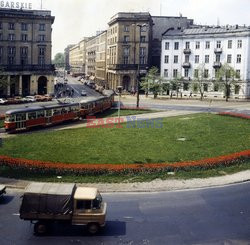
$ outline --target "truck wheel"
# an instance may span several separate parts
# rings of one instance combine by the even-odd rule
[[[47,225],[43,222],[37,222],[34,226],[34,233],[37,235],[44,235],[47,231]]]
[[[99,230],[100,228],[99,224],[95,223],[89,223],[87,226],[87,228],[88,232],[92,235],[96,234]]]

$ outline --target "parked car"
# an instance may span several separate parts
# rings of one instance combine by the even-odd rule
[[[81,96],[87,96],[87,92],[85,90],[81,90]]]
[[[52,101],[52,96],[51,96],[47,94],[43,96],[46,98],[46,101]]]
[[[0,197],[4,195],[2,194],[6,194],[6,186],[2,185],[0,185]]]
[[[41,95],[35,95],[35,97],[36,101],[41,102],[47,101],[47,98],[45,96]]]
[[[3,105],[8,103],[8,101],[6,99],[0,98],[0,104]]]
[[[36,100],[35,96],[27,96],[23,98],[26,99],[27,102],[35,102]]]

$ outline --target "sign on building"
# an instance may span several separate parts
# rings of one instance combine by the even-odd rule
[[[11,1],[1,0],[0,3],[0,8],[15,9],[26,9],[31,10],[32,8],[32,3],[24,2],[15,1]]]

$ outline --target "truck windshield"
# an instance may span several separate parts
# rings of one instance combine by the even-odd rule
[[[98,193],[96,197],[93,201],[93,209],[100,209],[101,208],[102,198],[99,192]]]

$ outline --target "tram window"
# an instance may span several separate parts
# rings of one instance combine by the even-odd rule
[[[38,111],[37,114],[37,118],[45,117],[44,116],[44,111]]]
[[[6,119],[5,117],[6,122],[15,122],[15,115],[6,115]]]
[[[16,121],[22,121],[26,120],[26,114],[24,113],[20,113],[22,114],[16,114]]]
[[[51,110],[47,110],[46,112],[46,116],[48,116],[48,117],[52,116],[52,111]]]
[[[54,109],[53,111],[53,115],[60,115],[61,114],[61,110],[59,109]]]
[[[66,114],[67,112],[67,108],[62,108],[61,110],[61,114]]]
[[[29,120],[34,119],[36,119],[36,112],[31,112],[33,113],[28,113],[28,118]]]

